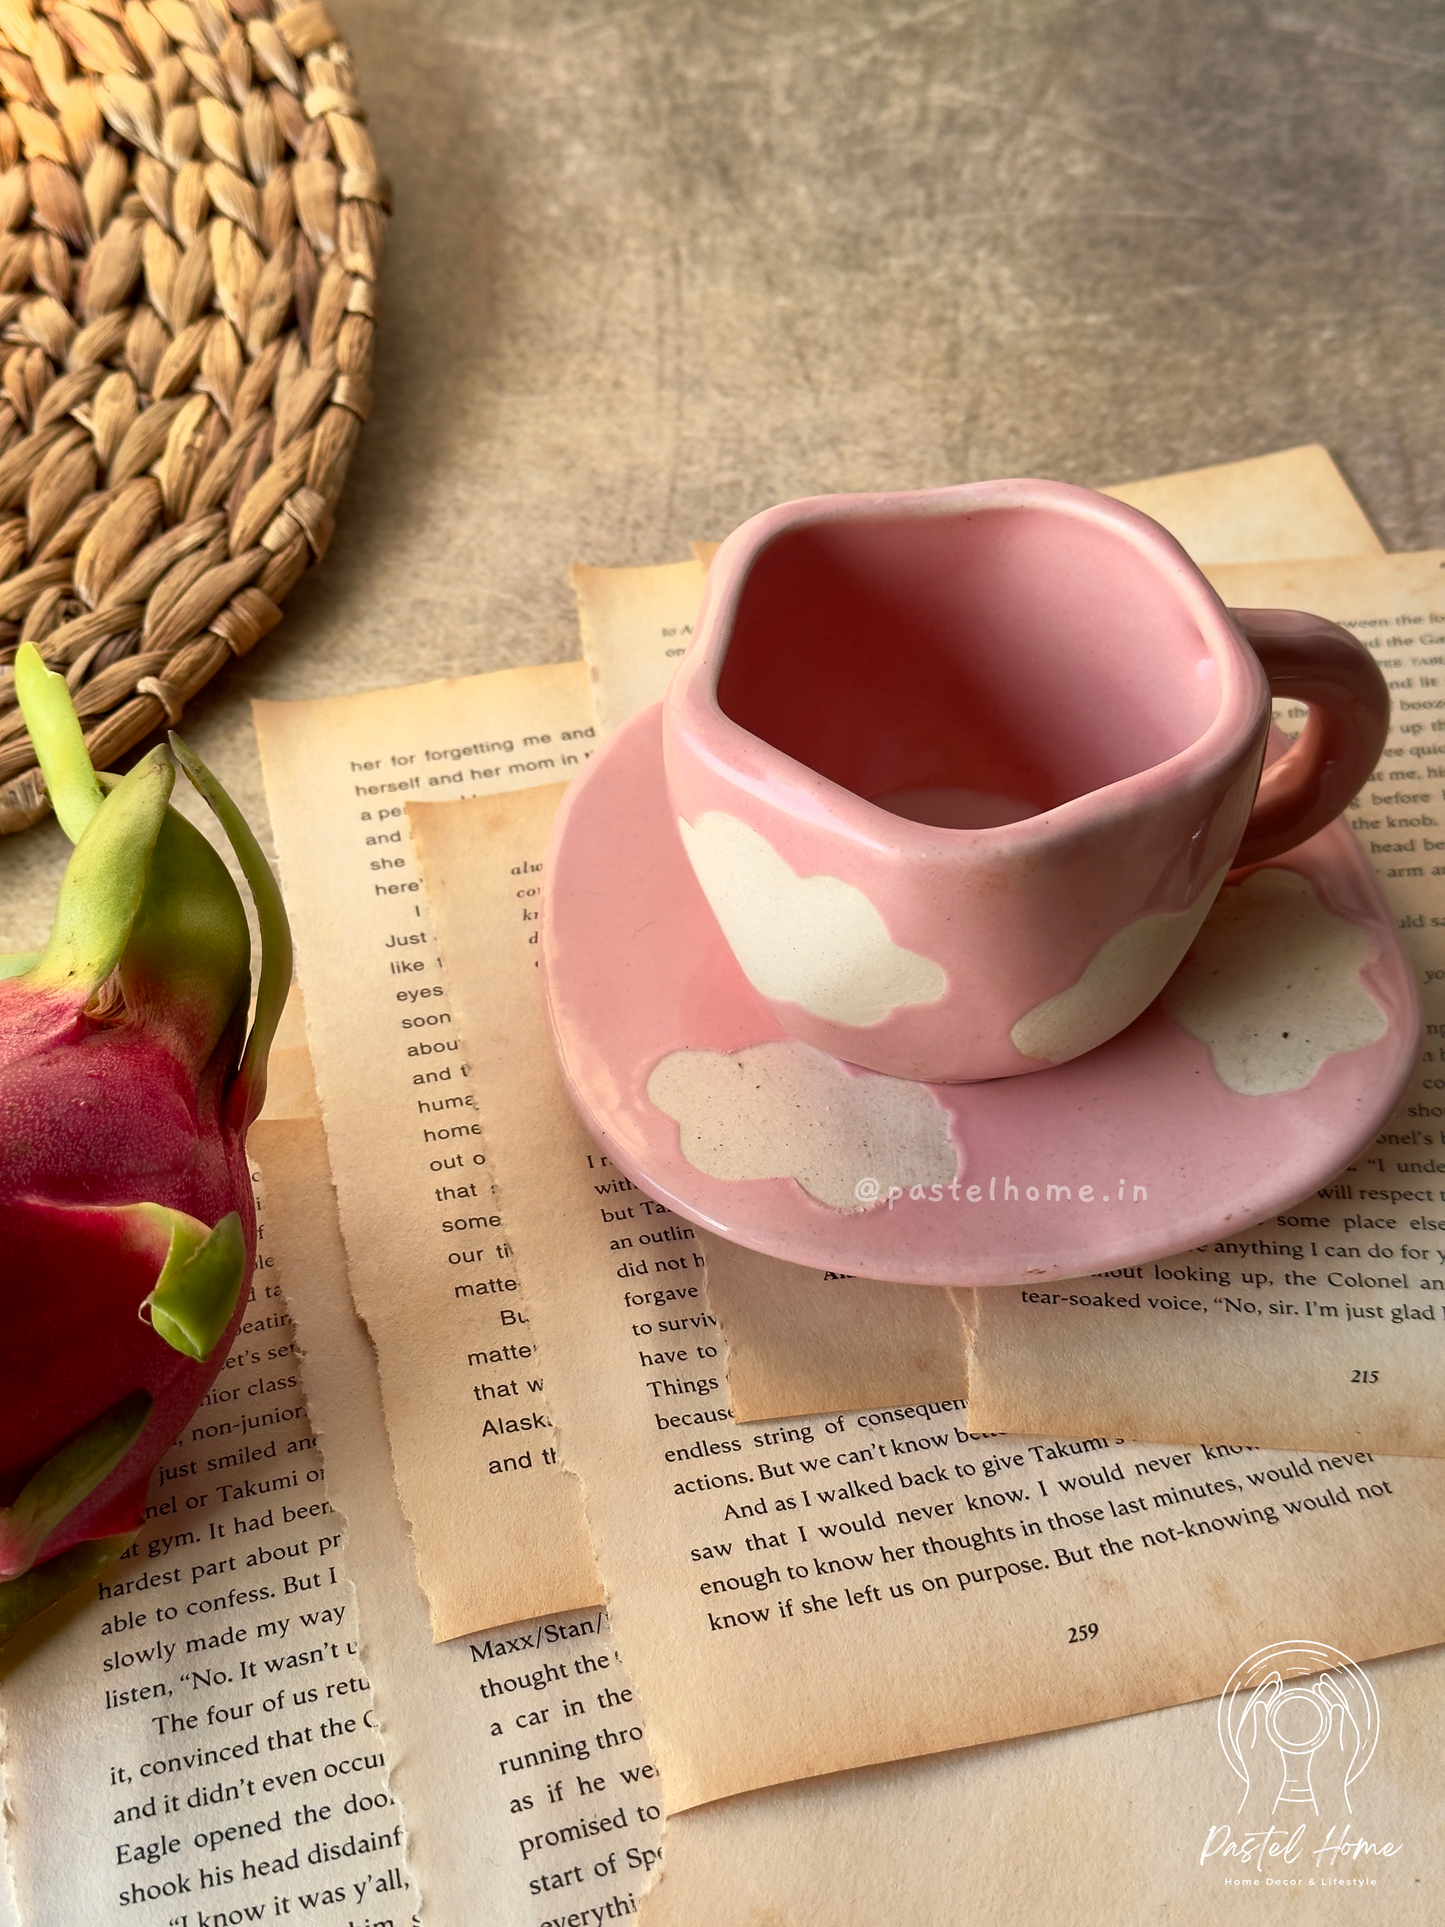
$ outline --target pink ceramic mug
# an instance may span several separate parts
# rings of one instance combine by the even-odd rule
[[[1230,867],[1272,858],[1318,831],[1343,809],[1376,764],[1388,721],[1388,692],[1370,656],[1348,633],[1319,618],[1282,611],[1227,611],[1180,546],[1151,519],[1094,492],[1041,480],[1007,480],[904,494],[829,497],[782,505],[752,518],[725,541],[712,564],[695,638],[664,700],[667,790],[693,870],[741,967],[785,1030],[837,1057],[903,1078],[953,1083],[1015,1075],[1079,1056],[1124,1028],[1153,1000],[1178,965]],[[1297,744],[1260,779],[1273,693],[1308,702],[1312,714]]]

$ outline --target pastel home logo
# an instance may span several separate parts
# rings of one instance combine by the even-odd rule
[[[1244,1783],[1239,1812],[1249,1803],[1287,1821],[1313,1815],[1328,1821],[1352,1812],[1350,1789],[1372,1760],[1379,1736],[1379,1710],[1374,1690],[1362,1670],[1342,1652],[1321,1642],[1282,1642],[1256,1651],[1238,1667],[1220,1695],[1217,1720],[1219,1739],[1229,1765]]]

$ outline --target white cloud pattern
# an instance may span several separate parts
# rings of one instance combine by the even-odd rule
[[[900,1007],[935,1002],[946,990],[946,973],[936,961],[894,943],[875,904],[856,886],[829,875],[798,876],[760,833],[734,816],[710,810],[693,825],[679,819],[679,831],[696,877],[744,974],[764,998],[796,1004],[818,1018],[860,1028],[876,1025]]]
[[[1216,1073],[1228,1088],[1251,1097],[1303,1088],[1328,1057],[1373,1043],[1388,1031],[1388,1018],[1358,976],[1370,950],[1369,932],[1326,909],[1305,877],[1292,870],[1273,867],[1254,872],[1240,884],[1223,892],[1162,1000],[1166,1013],[1209,1048]]]
[[[1103,944],[1074,984],[1034,1007],[1014,1024],[1010,1039],[1021,1054],[1051,1064],[1065,1062],[1097,1047],[1129,1025],[1150,1004],[1177,967],[1216,896],[1227,872],[1223,869],[1208,880],[1192,904],[1180,911],[1155,913],[1129,923]]]
[[[696,1170],[724,1181],[792,1177],[810,1197],[839,1210],[858,1211],[857,1187],[861,1179],[872,1179],[885,1199],[890,1187],[947,1184],[959,1174],[961,1156],[949,1136],[949,1118],[926,1085],[864,1072],[851,1072],[831,1056],[799,1042],[781,1039],[733,1053],[686,1049],[666,1056],[652,1072],[647,1088],[651,1103],[679,1124],[681,1153]]]

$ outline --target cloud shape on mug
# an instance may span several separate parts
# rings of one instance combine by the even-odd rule
[[[846,1068],[829,1055],[794,1040],[778,1040],[731,1053],[686,1049],[668,1054],[653,1070],[646,1085],[650,1102],[678,1123],[681,1153],[698,1172],[728,1181],[792,1177],[810,1197],[839,1210],[858,1211],[860,1180],[873,1180],[872,1199],[886,1199],[889,1188],[948,1184],[960,1173],[961,1156],[949,1136],[949,1118],[927,1086]]]
[[[1304,875],[1275,866],[1254,872],[1239,885],[1223,892],[1196,939],[1192,951],[1161,999],[1167,1014],[1208,1047],[1216,1073],[1227,1087],[1243,1095],[1271,1095],[1304,1087],[1328,1057],[1373,1043],[1387,1032],[1389,1019],[1357,975],[1372,946],[1369,931],[1328,911]]]
[[[1157,913],[1133,921],[1104,942],[1074,985],[1041,1002],[1016,1022],[1010,1034],[1015,1048],[1024,1056],[1050,1063],[1062,1063],[1092,1050],[1126,1027],[1152,1002],[1179,964],[1211,906],[1228,870],[1222,869],[1205,883],[1195,901],[1183,910]]]
[[[893,943],[879,910],[859,887],[831,875],[798,876],[760,833],[729,813],[708,811],[693,826],[679,818],[679,831],[694,873],[744,974],[764,998],[796,1004],[818,1018],[861,1028],[877,1024],[899,1007],[936,1001],[946,989],[946,975],[938,962]]]

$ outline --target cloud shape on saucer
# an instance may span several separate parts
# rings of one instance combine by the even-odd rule
[[[876,1025],[901,1006],[933,1002],[944,993],[947,978],[939,963],[894,943],[877,908],[860,888],[831,875],[798,876],[759,832],[728,813],[709,811],[693,826],[679,818],[679,831],[695,875],[744,974],[764,998],[796,1004],[819,1018],[861,1028]]]
[[[790,1177],[812,1198],[841,1211],[858,1211],[897,1188],[949,1184],[959,1173],[961,1156],[948,1135],[948,1117],[926,1086],[865,1072],[852,1072],[827,1054],[794,1040],[780,1040],[729,1053],[704,1050],[680,1050],[659,1061],[646,1086],[651,1103],[679,1124],[681,1154],[698,1172],[727,1181]]]
[[[1327,910],[1304,875],[1274,866],[1254,872],[1239,885],[1223,892],[1195,942],[1193,951],[1165,991],[1162,1002],[1167,1014],[1208,1047],[1216,1073],[1227,1087],[1243,1095],[1266,1095],[1295,1090],[1307,1084],[1328,1057],[1373,1043],[1388,1031],[1388,1017],[1357,975],[1371,950],[1369,932]]]
[[[1196,899],[1183,910],[1158,913],[1135,920],[1105,942],[1073,985],[1039,1004],[1017,1021],[1010,1034],[1013,1045],[1024,1056],[1053,1064],[1065,1062],[1099,1046],[1127,1026],[1152,1002],[1179,964],[1213,902],[1227,872],[1223,868],[1204,885]]]

